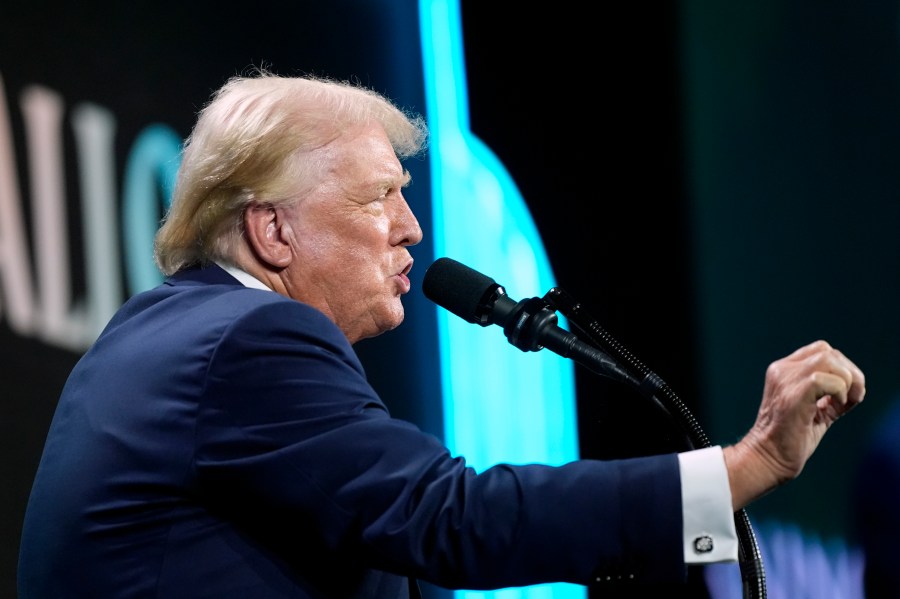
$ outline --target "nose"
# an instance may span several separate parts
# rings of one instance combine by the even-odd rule
[[[417,219],[405,199],[402,197],[398,207],[398,211],[395,221],[393,245],[412,246],[421,242],[423,238],[423,232]]]

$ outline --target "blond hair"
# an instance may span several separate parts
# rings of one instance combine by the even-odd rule
[[[254,76],[233,76],[212,97],[200,113],[192,132],[186,141],[170,208],[156,237],[154,247],[155,260],[162,273],[170,275],[186,267],[215,260],[232,263],[243,229],[242,214],[251,201],[276,205],[294,201],[298,191],[316,172],[317,164],[304,156],[307,151],[327,144],[353,125],[374,122],[381,124],[399,159],[407,158],[425,151],[428,133],[423,117],[401,109],[383,95],[354,83],[312,76],[284,77],[260,70]]]

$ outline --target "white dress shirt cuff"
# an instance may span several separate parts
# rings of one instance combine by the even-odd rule
[[[722,562],[734,562],[738,560],[738,542],[727,471],[721,446],[714,446],[679,454],[684,531],[683,538],[684,559],[686,564],[702,564]]]

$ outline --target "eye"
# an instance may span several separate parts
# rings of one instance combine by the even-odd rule
[[[401,192],[400,188],[396,187],[388,187],[381,190],[381,195],[376,199],[382,202],[390,200],[397,197]]]

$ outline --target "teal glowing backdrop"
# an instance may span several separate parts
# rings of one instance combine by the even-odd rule
[[[470,130],[459,8],[456,0],[419,0],[427,114],[431,135],[431,165],[434,256],[448,256],[496,279],[515,300],[542,295],[555,284],[543,243],[518,188],[496,156]],[[440,309],[438,319],[445,441],[452,452],[462,456],[479,471],[499,462],[561,464],[578,458],[578,447],[573,363],[547,351],[523,352],[509,344],[500,329],[484,330]],[[488,592],[457,591],[457,598],[538,599],[561,599],[587,596],[585,587],[568,584],[552,584]]]

